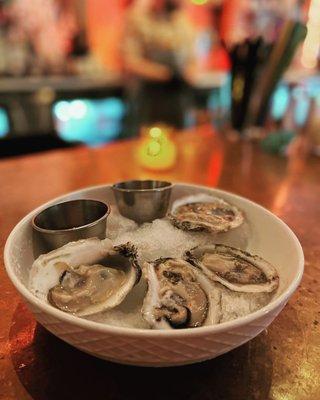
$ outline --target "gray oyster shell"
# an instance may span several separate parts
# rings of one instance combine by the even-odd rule
[[[252,255],[245,251],[228,246],[219,244],[212,244],[214,245],[200,246],[190,250],[185,253],[185,259],[200,270],[211,280],[219,283],[231,290],[238,292],[258,293],[265,292],[270,293],[277,289],[279,285],[279,276],[276,268],[262,258],[256,255]]]
[[[152,329],[173,329],[199,327],[204,325],[217,323],[220,318],[220,298],[217,298],[212,282],[200,271],[184,260],[171,258],[162,258],[150,263],[145,263],[143,269],[148,285],[148,289],[144,301],[141,313]]]
[[[213,233],[219,233],[226,232],[239,226],[243,223],[244,219],[243,213],[236,207],[219,198],[202,193],[197,195],[182,198],[175,201],[172,206],[171,212],[168,216],[173,225],[180,229],[188,231],[203,231]]]
[[[47,299],[50,304],[66,312],[72,313],[78,316],[89,316],[114,307],[120,304],[135,285],[139,282],[141,275],[141,269],[137,261],[136,248],[129,243],[114,247],[109,239],[101,240],[93,237],[75,242],[71,242],[60,248],[39,257],[34,263],[32,269],[33,273],[47,277]],[[41,280],[39,279],[32,285],[36,287]]]

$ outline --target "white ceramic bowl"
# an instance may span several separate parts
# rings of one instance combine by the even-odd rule
[[[81,319],[63,312],[45,303],[34,296],[26,286],[29,269],[33,261],[31,220],[34,215],[47,206],[57,202],[79,198],[87,198],[105,201],[113,206],[114,200],[109,185],[92,187],[77,191],[58,198],[40,207],[29,214],[13,229],[6,243],[4,255],[6,270],[11,280],[30,308],[38,322],[55,335],[77,348],[94,356],[119,363],[143,366],[170,366],[188,364],[210,359],[229,351],[252,339],[268,326],[283,308],[298,286],[303,274],[304,259],[301,245],[292,231],[278,218],[262,207],[244,198],[219,190],[184,184],[175,184],[172,193],[173,199],[186,195],[204,192],[219,196],[241,208],[245,212],[250,228],[250,239],[248,245],[248,250],[263,257],[277,266],[280,277],[280,286],[276,296],[267,306],[247,316],[217,325],[197,328],[165,331],[134,329],[110,326]]]

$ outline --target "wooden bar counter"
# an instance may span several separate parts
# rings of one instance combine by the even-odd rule
[[[118,365],[96,359],[77,350],[56,338],[36,323],[7,277],[1,259],[0,278],[0,400],[36,400],[81,399],[129,400],[133,399],[234,400],[320,400],[320,160],[314,157],[293,156],[289,157],[268,155],[260,150],[258,145],[246,142],[230,142],[219,140],[207,126],[192,132],[177,133],[178,161],[170,171],[159,173],[149,172],[138,165],[135,158],[137,141],[119,142],[95,149],[82,147],[8,159],[0,161],[0,244],[2,252],[8,233],[20,219],[34,208],[55,197],[82,187],[128,179],[156,178],[215,186],[247,197],[269,209],[285,221],[296,233],[302,244],[306,256],[305,272],[301,285],[286,307],[269,328],[253,340],[229,353],[204,363],[185,367],[161,369],[138,368]]]

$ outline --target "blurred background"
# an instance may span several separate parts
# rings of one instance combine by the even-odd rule
[[[308,138],[308,145],[312,152],[319,153],[320,143],[320,0],[89,0],[0,0],[0,156],[5,157],[82,144],[89,146],[99,146],[121,139],[150,134],[154,141],[147,151],[156,153],[162,131],[168,129],[178,131],[209,124],[213,129],[231,137],[258,140],[266,151],[285,154],[297,137]]]

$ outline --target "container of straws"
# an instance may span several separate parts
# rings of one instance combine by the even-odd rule
[[[231,62],[231,123],[233,130],[237,131],[240,135],[244,135],[253,128],[263,128],[269,113],[270,103],[273,93],[293,59],[299,45],[306,36],[306,26],[295,18],[283,22],[279,31],[272,41],[262,34],[249,38],[228,48]]]

